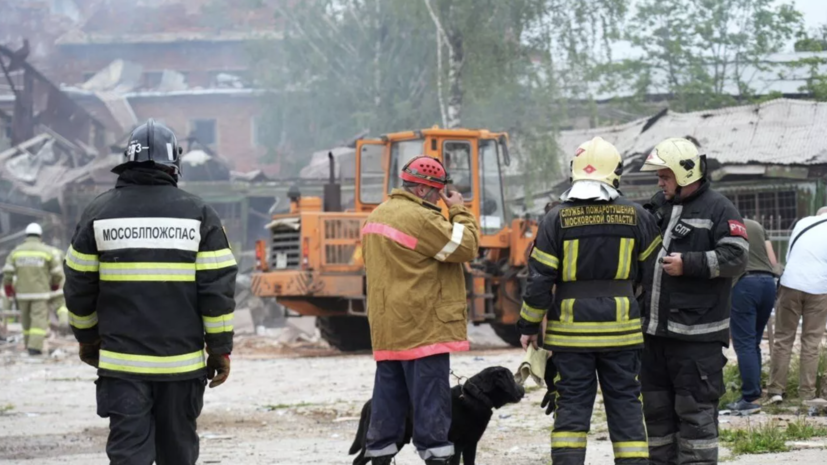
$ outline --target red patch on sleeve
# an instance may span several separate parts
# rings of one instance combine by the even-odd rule
[[[728,222],[731,236],[738,236],[748,240],[748,235],[747,230],[744,224],[738,221],[733,220],[729,220]]]

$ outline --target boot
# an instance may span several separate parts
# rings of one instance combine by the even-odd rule
[[[425,461],[425,465],[446,465],[450,462],[451,458],[452,457],[447,457],[449,458],[440,458],[436,459],[436,458],[429,459]]]
[[[375,457],[371,459],[371,465],[390,465],[392,464],[393,456],[383,456],[381,457]]]
[[[28,349],[28,354],[31,356],[38,356],[42,355],[42,351],[37,349]]]

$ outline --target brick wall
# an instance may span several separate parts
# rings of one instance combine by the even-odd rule
[[[261,114],[259,98],[255,96],[194,95],[190,96],[144,97],[129,99],[139,121],[151,118],[162,121],[172,129],[181,140],[191,132],[191,120],[196,119],[216,119],[216,143],[213,147],[219,155],[229,161],[234,169],[240,171],[248,171],[262,168],[259,158],[266,152],[263,148],[255,146],[253,142],[253,118]],[[266,171],[273,175],[273,167],[267,167]]]

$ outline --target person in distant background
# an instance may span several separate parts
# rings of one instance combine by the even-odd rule
[[[797,222],[790,238],[790,246],[787,254],[786,267],[780,281],[776,310],[775,337],[772,354],[770,377],[768,388],[769,403],[781,402],[785,393],[792,349],[800,321],[802,321],[799,393],[802,400],[813,400],[816,396],[816,382],[819,359],[818,351],[827,323],[827,247],[824,240],[827,235],[827,207],[822,207],[815,216],[806,217]],[[827,392],[821,392],[822,402]]]
[[[761,224],[746,218],[744,222],[747,230],[749,245],[749,254],[746,272],[740,277],[734,280],[730,326],[733,343],[737,355],[742,385],[742,398],[728,406],[732,411],[744,414],[759,412],[761,406],[754,402],[761,397],[762,391],[760,382],[761,374],[761,343],[764,331],[775,303],[776,295],[775,271],[777,262],[771,243],[767,240],[765,231]]]

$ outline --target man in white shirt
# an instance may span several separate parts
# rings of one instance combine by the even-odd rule
[[[791,354],[799,321],[803,319],[801,341],[799,395],[803,401],[816,399],[816,383],[819,358],[819,345],[824,335],[827,322],[827,206],[818,210],[817,215],[801,219],[796,225],[791,236],[786,267],[781,279],[776,310],[775,340],[773,348],[768,392],[771,403],[780,402],[786,386]],[[821,392],[823,398],[827,393]]]

